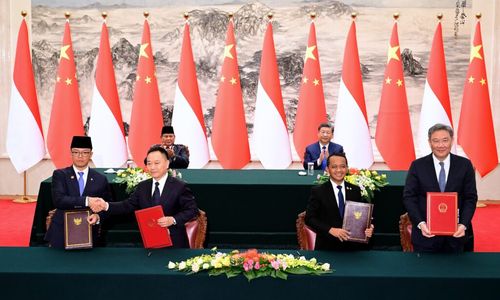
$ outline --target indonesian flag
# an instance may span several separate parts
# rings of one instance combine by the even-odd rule
[[[382,89],[381,100],[379,110],[375,140],[379,151],[388,166],[392,170],[407,170],[412,162],[415,158],[415,154],[407,100],[398,35],[397,24],[395,21],[393,28],[387,56],[387,62]]]
[[[108,31],[105,21],[102,26],[101,38],[95,74],[95,84],[93,94],[92,107],[89,128],[89,134],[92,138],[94,147],[92,159],[96,166],[101,167],[120,167],[127,161],[127,149],[126,145],[121,112],[115,77],[109,43]]]
[[[57,169],[68,166],[72,164],[70,147],[72,138],[76,135],[83,136],[84,132],[78,87],[77,77],[72,45],[69,20],[66,21],[62,46],[60,50],[59,64],[49,126],[47,140],[47,147],[53,162]]]
[[[441,21],[436,28],[429,60],[428,70],[420,116],[420,121],[418,135],[418,144],[419,156],[428,155],[431,151],[428,141],[428,129],[438,123],[444,124],[453,127],[447,76],[445,56],[443,44],[442,29]],[[455,152],[455,146],[453,146],[452,152]]]
[[[45,146],[35,86],[34,77],[31,60],[27,26],[24,18],[19,29],[13,75],[13,83],[11,89],[11,98],[9,110],[7,136],[6,144],[7,152],[17,172],[21,173],[39,162],[45,154]]]
[[[277,63],[273,38],[272,23],[269,21],[265,35],[262,53],[255,111],[254,128],[254,142],[256,153],[265,169],[286,169],[291,163],[292,159],[289,139],[282,97]]]
[[[130,122],[129,139],[128,139],[130,151],[134,161],[137,166],[144,167],[144,159],[150,147],[154,144],[158,144],[160,140],[163,123],[163,119],[157,81],[150,36],[150,29],[148,21],[145,20],[139,56],[131,116]]]
[[[336,114],[334,141],[342,145],[346,153],[350,167],[359,168],[368,168],[374,163],[370,133],[368,125],[360,65],[356,36],[356,27],[353,20],[347,37],[344,55],[342,75],[340,83],[339,96]]]
[[[174,102],[174,107],[172,119],[172,126],[174,127],[176,135],[176,142],[188,146],[190,150],[189,164],[189,168],[201,168],[209,162],[209,153],[206,132],[197,80],[196,71],[192,50],[189,29],[189,25],[186,21],[184,28],[184,34],[179,67],[178,79]],[[225,141],[230,142],[231,140]]]
[[[481,35],[480,22],[478,21],[476,26],[476,30],[470,55],[470,62],[465,83],[458,133],[458,143],[470,159],[477,170],[482,177],[486,175],[498,166],[498,159],[489,94]]]
[[[306,146],[317,140],[317,127],[322,123],[327,122],[327,116],[324,97],[319,58],[319,53],[317,48],[315,24],[313,20],[310,26],[309,39],[305,55],[304,68],[300,89],[293,138],[296,151],[300,156],[305,150]]]
[[[216,155],[223,168],[228,169],[240,169],[246,165],[250,160],[250,154],[243,102],[242,93],[239,76],[233,20],[231,19],[228,25],[226,40],[226,44],[224,50],[224,58],[215,109],[211,141]]]

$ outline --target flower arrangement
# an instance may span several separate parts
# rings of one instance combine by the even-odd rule
[[[216,276],[224,274],[229,278],[242,274],[250,281],[257,278],[269,276],[274,278],[287,279],[288,274],[305,275],[303,274],[319,275],[332,272],[328,263],[318,263],[315,258],[307,259],[303,256],[297,257],[291,254],[280,254],[260,253],[255,249],[251,249],[241,253],[237,249],[229,253],[218,252],[214,247],[211,253],[197,256],[190,258],[185,261],[177,262],[170,261],[168,264],[169,269],[195,274],[201,271],[207,271],[210,276]]]
[[[383,187],[389,184],[386,174],[379,174],[377,171],[364,169],[359,170],[351,167],[345,177],[345,181],[358,186],[361,190],[361,196],[370,203],[371,203],[374,196],[374,192],[379,190]],[[317,179],[314,183],[321,184],[329,180],[329,175],[326,171],[322,174],[318,174]]]
[[[126,184],[126,193],[132,193],[139,182],[152,178],[151,175],[143,169],[139,167],[130,167],[125,169],[117,171],[116,176],[113,181],[113,182],[122,184]],[[173,169],[168,169],[168,175],[174,177],[178,178],[182,178],[182,173]]]

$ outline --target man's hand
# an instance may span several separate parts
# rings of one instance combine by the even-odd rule
[[[88,202],[88,204],[91,209],[94,213],[98,213],[99,212],[107,209],[107,205],[105,201],[101,198],[97,197],[89,197]]]
[[[98,221],[99,223],[100,218],[98,214],[93,214],[89,216],[88,215],[87,220],[90,225],[95,225]]]
[[[371,238],[373,234],[374,230],[374,226],[372,223],[369,228],[365,229],[365,236],[369,238]]]
[[[463,224],[458,224],[458,228],[456,232],[453,235],[453,237],[458,238],[465,236],[465,232],[466,228]]]
[[[158,219],[157,222],[160,227],[169,227],[174,224],[174,218],[170,216],[165,216]]]
[[[326,150],[323,150],[320,152],[319,161],[320,162],[324,161],[323,160],[328,158],[329,154],[328,149],[324,149]]]
[[[422,235],[428,238],[434,237],[436,235],[431,234],[425,222],[423,222],[422,224],[421,222],[420,228]]]
[[[170,159],[171,158],[175,155],[174,151],[172,147],[170,147],[166,149],[168,158]]]
[[[348,237],[349,239],[350,234],[349,232],[343,229],[339,228],[335,228],[331,227],[329,231],[329,234],[337,238],[341,241],[347,241]]]

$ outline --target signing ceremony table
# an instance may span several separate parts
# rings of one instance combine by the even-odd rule
[[[500,290],[500,253],[466,253],[458,255],[420,254],[391,251],[372,251],[347,253],[300,251],[307,259],[314,257],[320,262],[330,263],[335,272],[321,276],[301,275],[289,275],[288,280],[275,279],[267,277],[248,282],[243,276],[228,279],[224,276],[210,277],[205,273],[191,275],[166,269],[167,262],[184,260],[211,250],[169,249],[157,249],[148,257],[146,249],[134,248],[98,248],[86,251],[67,251],[42,247],[25,248],[0,248],[0,282],[2,299],[180,299],[184,300],[195,299],[361,299],[498,299]],[[297,251],[281,251],[271,250],[270,252],[286,252],[298,255]]]
[[[183,178],[194,193],[199,208],[205,211],[208,219],[207,246],[235,247],[297,248],[297,242],[295,224],[297,215],[305,210],[310,192],[316,176],[298,176],[298,170],[234,170],[189,169],[181,170]],[[390,171],[382,171],[387,175],[390,185],[375,194],[374,220],[376,231],[373,241],[378,248],[399,246],[399,231],[398,227],[399,217],[403,212],[402,195],[406,172]],[[116,245],[123,243],[133,243],[137,246],[143,246],[138,233],[134,215],[115,218],[102,224],[109,244]],[[42,245],[45,232],[45,219],[49,210],[54,209],[51,193],[51,178],[41,182],[31,235],[31,246]],[[106,174],[111,186],[115,201],[126,199],[125,186],[111,182],[116,174]]]

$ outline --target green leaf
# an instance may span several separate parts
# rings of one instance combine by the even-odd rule
[[[288,275],[284,272],[280,270],[276,270],[276,277],[284,280],[287,280]]]
[[[310,274],[311,272],[312,271],[304,267],[296,267],[294,268],[287,268],[285,271],[288,273],[292,274],[301,275]]]

